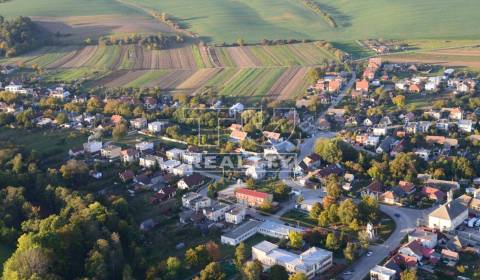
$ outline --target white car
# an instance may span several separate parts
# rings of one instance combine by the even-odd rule
[[[368,257],[372,256],[373,252],[370,251],[366,253],[367,258]]]

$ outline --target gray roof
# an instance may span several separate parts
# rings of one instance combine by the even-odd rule
[[[239,226],[227,233],[226,233],[222,235],[228,238],[236,239],[252,229],[258,227],[263,222],[254,220],[250,220]]]
[[[444,219],[452,220],[462,214],[463,212],[468,211],[468,209],[460,200],[456,199],[441,206],[432,212],[430,215],[431,216],[439,218]]]

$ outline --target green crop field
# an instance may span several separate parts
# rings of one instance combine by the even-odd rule
[[[404,0],[400,1],[384,0],[365,0],[361,1],[339,0],[318,0],[319,4],[333,17],[338,24],[338,28],[332,28],[318,15],[308,8],[299,0],[204,0],[200,1],[184,0],[122,0],[122,2],[114,0],[15,0],[0,4],[0,14],[10,17],[19,15],[54,18],[88,16],[110,16],[123,17],[130,22],[132,17],[149,18],[146,11],[128,4],[139,4],[154,11],[165,12],[174,16],[185,26],[205,39],[215,42],[234,42],[240,37],[249,42],[257,42],[264,38],[273,39],[321,39],[340,42],[371,38],[417,39],[480,39],[480,31],[477,27],[480,2],[476,0]],[[150,17],[150,21],[156,21]]]

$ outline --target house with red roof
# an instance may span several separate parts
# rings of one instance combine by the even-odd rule
[[[235,190],[235,194],[238,203],[254,207],[257,207],[261,205],[266,202],[271,203],[273,200],[273,195],[268,193],[258,191],[245,188],[239,188]]]
[[[405,245],[397,251],[401,254],[414,257],[418,260],[420,261],[424,258],[425,258],[429,259],[434,252],[435,250],[430,248],[424,247],[419,240],[412,240]]]
[[[412,194],[415,190],[415,185],[413,183],[406,181],[400,180],[398,186],[407,194]]]
[[[393,258],[396,264],[399,265],[409,268],[416,268],[418,260],[417,259],[415,256],[410,256],[399,253],[393,257]]]
[[[355,88],[357,91],[368,92],[369,88],[369,81],[364,79],[365,80],[358,80],[357,79]]]
[[[121,122],[123,118],[121,117],[123,116],[117,115],[112,115],[111,117],[111,121],[115,124],[117,124]]]
[[[233,130],[230,135],[230,140],[233,142],[237,143],[243,141],[247,138],[247,133],[239,130]]]
[[[414,83],[416,84],[411,84],[409,88],[409,92],[414,93],[419,93],[423,90],[424,86],[422,84]]]
[[[443,191],[439,190],[439,189],[428,186],[424,186],[422,189],[422,194],[423,194],[428,198],[432,200],[434,200],[438,202],[444,200],[446,195]]]

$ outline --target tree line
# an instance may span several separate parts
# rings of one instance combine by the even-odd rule
[[[338,26],[334,18],[321,7],[319,3],[318,3],[313,0],[301,0],[304,4],[316,13],[320,15],[332,28],[337,28]]]
[[[5,20],[3,16],[0,16],[0,57],[13,57],[36,48],[45,43],[50,38],[49,34],[32,21],[29,17],[17,17],[12,20]]]

